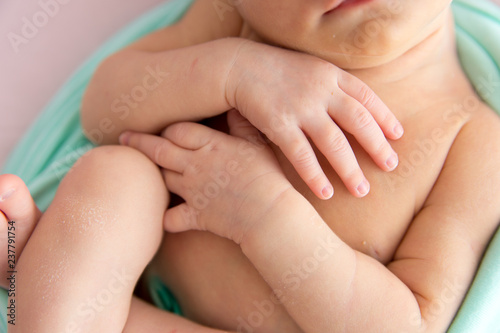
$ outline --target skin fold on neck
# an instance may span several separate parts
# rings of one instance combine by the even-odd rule
[[[452,100],[458,97],[475,94],[460,66],[456,50],[454,25],[451,10],[441,25],[422,41],[399,57],[382,65],[366,69],[346,70],[362,80],[372,88],[389,106],[400,106],[407,110],[416,107],[420,109],[429,107]]]

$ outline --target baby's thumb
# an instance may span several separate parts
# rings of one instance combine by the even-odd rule
[[[262,138],[260,133],[258,129],[256,128],[245,118],[235,109],[229,111],[227,115],[227,119],[229,130],[229,134],[233,136],[238,137],[252,141],[256,138]]]
[[[190,230],[199,230],[198,219],[199,212],[195,209],[189,206],[185,203],[176,206],[168,209],[167,210],[164,215],[164,229],[168,232],[174,233],[187,231]]]

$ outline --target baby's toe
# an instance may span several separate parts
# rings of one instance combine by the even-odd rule
[[[17,260],[41,215],[40,211],[33,200],[29,191],[22,179],[17,176],[9,174],[0,175],[0,246],[6,250],[2,253],[7,253],[7,243],[15,247],[15,255]],[[5,264],[6,257],[0,257],[0,263]]]
[[[15,221],[25,229],[33,227],[35,223],[40,217],[41,213],[34,202],[28,189],[21,178],[15,175],[9,174],[0,175],[0,210],[8,221]]]

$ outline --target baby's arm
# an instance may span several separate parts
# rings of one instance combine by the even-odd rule
[[[149,36],[107,59],[97,71],[89,86],[82,107],[82,124],[87,136],[99,144],[116,143],[118,136],[125,130],[157,133],[167,125],[181,121],[194,121],[220,114],[235,107],[284,152],[301,177],[318,197],[328,199],[333,193],[333,188],[320,167],[308,138],[309,137],[329,161],[353,195],[360,197],[368,193],[369,185],[341,128],[352,134],[380,168],[389,172],[397,166],[398,159],[384,135],[391,139],[398,139],[404,130],[385,105],[364,83],[333,65],[316,57],[238,38],[242,19],[233,14],[221,21],[210,0],[198,0],[179,23]]]
[[[166,172],[166,185],[188,202],[166,212],[165,225],[170,232],[191,229],[208,230],[237,242],[300,326],[307,332],[351,331],[443,332],[449,324],[460,303],[473,276],[482,253],[500,218],[498,189],[500,185],[498,120],[495,116],[482,120],[480,126],[489,135],[478,135],[474,125],[468,125],[463,130],[449,154],[448,160],[425,207],[416,217],[395,256],[395,260],[386,267],[374,259],[354,250],[341,241],[324,222],[307,200],[291,187],[252,129],[234,130],[236,123],[232,114],[232,133],[258,144],[252,144],[209,131],[194,124],[179,124],[167,129],[164,159],[155,161],[170,170]],[[219,192],[209,197],[208,202],[199,201],[201,193],[211,194],[214,174],[225,181],[219,187]],[[177,136],[179,126],[184,126],[197,135],[189,138]],[[152,158],[159,158],[144,144],[141,149]],[[481,153],[487,151],[497,159],[484,159]],[[143,141],[131,138],[132,146]],[[150,137],[150,142],[162,139]]]
[[[412,223],[388,268],[412,290],[419,304],[425,324],[430,332],[444,331],[453,318],[473,278],[488,242],[500,223],[500,121],[497,115],[484,107],[475,111],[477,115],[462,128],[449,152],[441,173],[423,207]]]
[[[497,116],[490,112],[484,116],[471,122],[463,128],[450,151],[441,174],[423,208],[413,221],[392,262],[385,267],[373,259],[351,249],[337,238],[307,203],[295,193],[291,194],[272,210],[273,214],[266,214],[253,229],[253,235],[241,244],[243,251],[273,288],[284,291],[286,306],[294,319],[308,332],[326,332],[342,323],[338,331],[363,332],[443,332],[449,326],[469,287],[488,242],[500,223],[500,172],[500,123]],[[313,271],[303,279],[292,270],[300,266],[303,272]]]
[[[108,58],[100,65],[89,84],[82,103],[82,125],[89,139],[99,144],[117,143],[118,137],[125,129],[153,133],[158,132],[169,124],[183,120],[198,120],[217,115],[231,108],[225,98],[225,77],[230,68],[236,50],[243,41],[236,38],[230,39],[221,39],[226,37],[237,36],[242,21],[233,15],[226,14],[223,21],[219,19],[211,0],[197,0],[191,7],[186,14],[178,23],[150,34]]]
[[[235,113],[230,113],[229,120],[231,133],[241,138],[236,138],[209,129],[199,124],[183,123],[170,126],[164,133],[166,140],[157,137],[136,134],[130,138],[129,145],[139,149],[168,170],[164,174],[167,187],[185,199],[186,203],[166,211],[165,226],[168,231],[174,232],[192,229],[207,230],[236,242],[275,292],[292,317],[305,332],[357,331],[399,331],[411,327],[407,318],[419,309],[417,303],[410,290],[380,263],[369,257],[356,252],[340,240],[324,222],[309,202],[293,188],[284,175],[271,150],[263,144],[256,131]],[[157,156],[151,148],[153,141],[163,141],[163,153]],[[182,129],[194,134],[188,137],[178,135]],[[219,190],[215,193],[211,184],[216,184],[214,179],[219,180]],[[388,318],[391,322],[394,327],[388,327]]]

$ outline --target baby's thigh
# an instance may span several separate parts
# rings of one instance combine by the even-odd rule
[[[300,332],[300,330],[289,316],[283,306],[278,303],[271,289],[235,243],[207,232],[190,231],[177,234],[166,234],[159,251],[152,263],[148,274],[158,275],[175,295],[185,316],[200,323],[217,328],[247,332]]]

